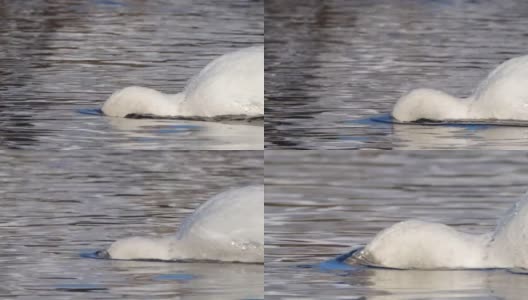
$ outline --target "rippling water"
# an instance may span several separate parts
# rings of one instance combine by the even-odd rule
[[[456,298],[479,299],[524,299],[527,291],[528,276],[513,274],[504,270],[478,271],[402,271],[370,268],[353,271],[316,268],[309,269],[297,267],[305,264],[316,265],[366,243],[380,230],[400,221],[413,218],[445,223],[466,231],[478,233],[492,230],[500,216],[528,190],[528,156],[522,152],[434,151],[371,151],[367,152],[333,151],[318,152],[302,151],[268,151],[265,156],[266,207],[265,212],[266,273],[265,280],[266,299],[294,298],[313,299],[401,299],[439,299]]]
[[[525,47],[528,5],[525,1],[515,0],[496,1],[430,0],[410,1],[372,0],[289,1],[267,0],[265,6],[266,16],[266,148],[341,148],[422,149],[465,148],[528,149],[528,128],[489,127],[483,128],[412,126],[381,126],[355,121],[391,111],[395,102],[404,93],[416,87],[436,88],[461,97],[469,96],[478,83],[496,66],[508,58],[528,54]]]
[[[263,265],[218,263],[180,263],[100,260],[81,258],[81,253],[103,248],[116,239],[134,235],[173,234],[184,217],[213,195],[231,186],[262,182],[263,170],[262,151],[136,151],[128,154],[126,150],[104,153],[76,151],[44,152],[10,151],[0,157],[0,195],[2,206],[0,213],[0,232],[3,240],[0,249],[0,295],[9,298],[34,299],[120,299],[127,297],[138,299],[173,299],[180,297],[187,299],[248,299],[263,298]]]
[[[180,91],[188,79],[215,57],[233,50],[263,42],[263,1],[174,1],[68,0],[46,1],[32,0],[28,1],[0,1],[0,114],[0,148],[22,148],[34,150],[92,148],[217,149],[263,149],[263,127],[244,124],[231,124],[168,120],[163,121],[118,119],[99,116],[89,116],[78,113],[78,109],[98,108],[113,91],[131,85],[141,85],[172,93]]]

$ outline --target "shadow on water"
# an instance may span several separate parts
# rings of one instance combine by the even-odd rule
[[[358,148],[368,145],[376,148],[395,149],[428,149],[432,147],[440,149],[453,149],[471,147],[476,147],[486,149],[492,149],[513,150],[522,149],[524,142],[528,136],[528,122],[513,120],[460,120],[438,121],[422,119],[415,122],[400,122],[394,119],[388,113],[359,119],[346,120],[342,123],[349,130],[336,137],[343,142],[351,142],[349,146]]]
[[[59,291],[74,292],[78,292],[82,293],[98,291],[104,291],[109,290],[102,285],[92,284],[62,284],[56,286],[55,289]]]
[[[171,263],[211,263],[220,265],[227,264],[232,264],[239,265],[237,264],[248,265],[262,265],[262,263],[256,262],[230,262],[208,259],[179,259],[173,260],[151,259],[112,259],[107,251],[103,249],[104,250],[90,250],[82,251],[79,255],[80,258],[95,259],[114,261],[150,262]]]
[[[235,124],[242,124],[263,125],[264,117],[263,115],[256,116],[240,115],[222,115],[210,117],[190,116],[159,116],[148,114],[129,114],[124,117],[130,119],[147,119],[170,120],[180,120],[210,122],[219,122]],[[104,116],[104,115],[101,109],[78,109],[77,112],[84,115]]]
[[[525,284],[528,271],[524,269],[467,269],[449,270],[445,269],[433,270],[397,269],[366,265],[354,261],[352,255],[363,248],[357,248],[334,258],[315,264],[303,264],[294,266],[302,270],[286,272],[300,273],[304,270],[311,270],[325,275],[321,278],[315,274],[304,274],[308,278],[312,277],[319,278],[318,281],[331,281],[341,289],[354,291],[347,295],[362,294],[367,294],[369,299],[407,299],[435,297],[456,298],[461,294],[469,295],[470,293],[482,295],[483,299],[488,299],[485,295],[498,295],[513,299],[519,299],[519,291],[515,291],[513,287]],[[330,292],[321,292],[328,296]],[[505,277],[508,283],[504,283]]]
[[[516,120],[450,120],[440,121],[425,119],[421,119],[411,122],[402,122],[395,119],[389,114],[384,114],[362,119],[348,121],[347,123],[354,124],[361,124],[375,127],[376,125],[383,126],[383,124],[403,125],[414,126],[435,126],[458,127],[470,130],[476,130],[502,126],[507,127],[528,127],[528,121]]]
[[[263,284],[263,271],[264,266],[260,264],[233,263],[199,260],[167,261],[146,259],[144,260],[115,260],[104,258],[97,254],[98,250],[87,250],[80,253],[80,257],[84,258],[93,259],[116,267],[123,272],[133,274],[143,277],[143,281],[162,282],[167,284],[176,283],[183,287],[187,287],[191,291],[193,287],[199,287],[206,288],[212,284],[217,285],[221,282],[226,285],[237,284],[237,288],[229,291],[234,299],[263,299],[257,296],[263,292],[259,290],[259,285]],[[56,285],[54,289],[72,292],[87,292],[112,290],[112,287],[94,283],[65,283]],[[247,298],[247,295],[255,296],[255,298]],[[222,298],[221,294],[216,296]],[[194,296],[190,292],[189,296]],[[144,273],[148,273],[147,277]]]

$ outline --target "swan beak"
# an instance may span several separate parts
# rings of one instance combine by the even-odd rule
[[[96,258],[101,259],[109,259],[111,258],[108,252],[109,251],[107,251],[103,249],[104,250],[99,250],[95,252],[95,254]]]

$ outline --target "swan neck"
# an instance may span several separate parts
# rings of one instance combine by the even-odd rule
[[[437,120],[460,119],[467,119],[468,115],[470,101],[466,99],[457,98],[441,91],[429,89],[416,89],[400,98],[394,107],[392,114],[393,117],[400,121],[407,122],[416,121],[420,119]]]
[[[171,258],[176,260],[181,259],[210,259],[206,250],[210,247],[210,241],[206,241],[202,242],[199,239],[183,237],[185,238],[181,238],[171,239],[170,246],[170,254]]]
[[[460,98],[455,97],[448,94],[444,94],[441,98],[435,100],[434,104],[428,109],[436,110],[427,112],[431,115],[431,119],[436,120],[459,119],[467,119],[471,101],[468,101],[468,99]]]
[[[175,116],[187,116],[191,115],[191,114],[188,108],[188,104],[185,100],[185,95],[182,91],[181,93],[173,94],[167,94],[165,95],[170,102],[174,108],[171,112],[170,115]]]

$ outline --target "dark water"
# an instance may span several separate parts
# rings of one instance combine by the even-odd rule
[[[46,153],[29,153],[12,151],[0,157],[0,195],[2,206],[0,213],[0,233],[2,237],[0,252],[0,295],[12,299],[121,299],[125,297],[137,299],[174,299],[180,297],[187,299],[263,299],[263,264],[179,263],[132,261],[116,261],[81,258],[79,254],[106,247],[116,239],[137,235],[174,234],[183,219],[208,198],[231,186],[262,183],[263,169],[262,151],[184,151],[168,152],[136,151],[125,156],[121,153],[100,155],[71,151],[61,151],[52,156]]]
[[[32,150],[94,148],[217,149],[263,149],[263,126],[168,120],[128,120],[78,114],[77,109],[100,107],[112,92],[125,86],[141,85],[172,93],[179,92],[191,76],[195,74],[211,60],[233,50],[263,42],[263,1],[174,1],[68,0],[46,1],[33,0],[29,1],[0,1],[0,148],[22,148]]]
[[[481,148],[492,149],[528,149],[528,128],[491,127],[472,130],[457,127],[405,126],[374,126],[354,121],[391,111],[398,97],[411,89],[421,87],[436,88],[461,97],[469,96],[480,80],[499,64],[509,58],[527,54],[526,48],[528,3],[520,0],[493,1],[433,0],[411,1],[371,0],[288,1],[270,0],[265,2],[266,20],[266,103],[265,146],[270,149],[285,148],[317,148],[334,149],[338,148],[425,149]]]
[[[313,268],[300,268],[299,265],[316,265],[367,243],[377,232],[397,222],[412,218],[444,223],[467,232],[482,233],[492,230],[500,217],[528,190],[528,157],[524,152],[456,151],[322,151],[302,151],[303,155],[296,151],[267,151],[265,155],[266,162],[265,177],[266,190],[265,223],[266,264],[265,285],[266,299],[515,299],[524,299],[528,288],[528,276],[513,274],[505,270],[473,271],[405,271],[369,268],[365,269],[345,270],[341,266],[325,265]]]

